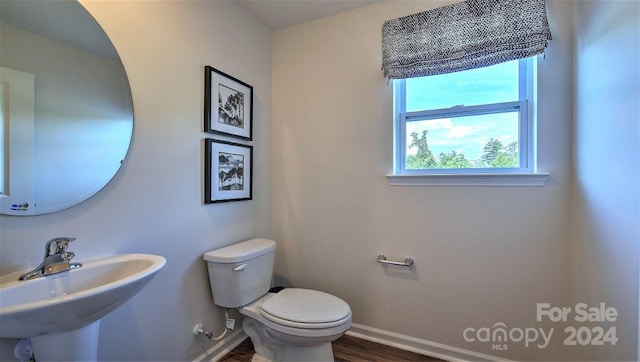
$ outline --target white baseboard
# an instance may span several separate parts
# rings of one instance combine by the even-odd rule
[[[248,337],[241,328],[239,328],[228,334],[228,336],[220,341],[208,350],[192,361],[194,362],[214,362],[219,360],[241,343]]]
[[[366,340],[413,352],[449,361],[461,362],[468,361],[490,361],[515,362],[511,360],[460,348],[426,340],[400,334],[358,324],[353,323],[351,327],[346,333],[347,335]],[[237,346],[249,337],[239,328],[230,333],[227,337],[193,360],[193,362],[214,362],[219,360]]]
[[[417,353],[449,361],[512,361],[507,359],[468,350],[439,343],[395,333],[375,328],[353,323],[351,327],[346,333],[347,335]]]

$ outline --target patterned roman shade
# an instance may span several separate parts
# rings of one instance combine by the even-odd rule
[[[512,60],[524,58],[543,53],[547,43],[551,36],[547,19],[544,0],[468,0],[461,2],[401,18],[385,21],[382,31],[382,70],[387,79],[399,79],[448,73],[493,65]]]

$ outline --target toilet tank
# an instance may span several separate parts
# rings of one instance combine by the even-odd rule
[[[207,262],[212,296],[216,305],[228,308],[235,308],[247,305],[265,294],[270,289],[276,245],[273,240],[258,238],[234,244],[205,253],[204,258]]]

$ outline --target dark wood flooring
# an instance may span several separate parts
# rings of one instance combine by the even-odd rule
[[[336,362],[372,361],[376,362],[407,361],[443,361],[439,359],[426,356],[384,345],[345,335],[333,342],[333,346],[334,357]],[[246,362],[250,361],[254,352],[250,339],[248,338],[220,360],[223,362]]]

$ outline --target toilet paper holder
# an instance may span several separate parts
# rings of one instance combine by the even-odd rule
[[[410,267],[414,264],[414,260],[411,258],[405,258],[403,262],[393,261],[391,261],[387,260],[386,256],[382,254],[379,254],[377,258],[377,262],[382,264],[393,265],[399,266]]]

